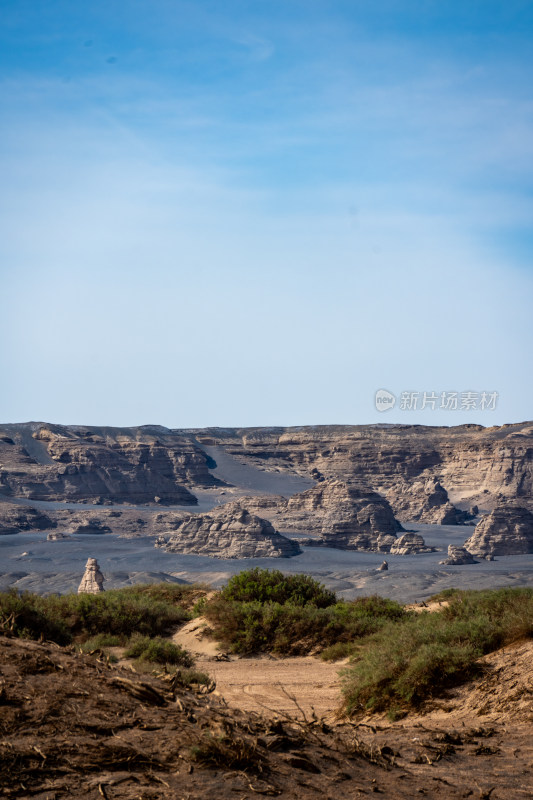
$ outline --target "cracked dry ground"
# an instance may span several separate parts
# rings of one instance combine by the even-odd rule
[[[506,689],[505,659],[494,664],[492,672],[468,694],[458,693],[449,711],[442,707],[423,717],[410,717],[395,724],[372,721],[331,725],[266,718],[226,706],[220,697],[188,690],[167,679],[135,674],[62,647],[0,636],[0,797],[39,800],[61,798],[172,798],[188,800],[274,796],[285,798],[356,798],[380,793],[389,798],[484,798],[512,800],[532,797],[531,694],[524,693],[523,663],[531,654],[517,649]],[[476,718],[481,703],[494,703],[494,713]],[[513,708],[520,706],[515,719]]]

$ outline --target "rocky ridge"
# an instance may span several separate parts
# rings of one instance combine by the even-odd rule
[[[277,529],[287,533],[302,533],[315,538],[301,540],[301,543],[310,546],[324,546],[343,549],[402,554],[410,554],[430,551],[421,535],[405,533],[398,546],[397,533],[404,532],[401,524],[397,521],[387,500],[367,487],[334,479],[323,479],[315,486],[288,499],[279,496],[263,497],[241,497],[239,503],[250,511],[269,519]]]
[[[196,492],[211,492],[219,503],[226,489],[230,496],[242,495],[242,487],[225,484],[216,474],[216,453],[223,453],[242,464],[273,473],[289,472],[317,480],[315,487],[288,498],[266,494],[241,503],[252,513],[269,520],[280,532],[301,533],[343,546],[388,550],[400,529],[391,530],[390,515],[398,523],[469,524],[478,509],[485,514],[510,501],[526,511],[533,512],[533,426],[532,422],[489,428],[469,424],[450,428],[421,426],[315,426],[288,428],[173,430],[154,425],[135,428],[112,428],[32,423],[0,426],[0,533],[54,529],[64,532],[90,530],[94,519],[100,520],[100,530],[131,536],[144,534],[157,535],[179,527],[187,512],[176,509],[154,513],[150,505],[194,506],[197,502]],[[9,501],[19,498],[49,501],[70,501],[96,504],[99,511],[23,507]],[[521,536],[512,532],[503,534],[512,545],[498,544],[498,551],[522,552]],[[345,487],[358,487],[366,493],[366,508],[374,507],[365,522],[363,509]],[[106,504],[130,504],[139,510],[107,511]],[[470,537],[476,547],[487,522]],[[492,553],[491,545],[481,544],[486,555]]]

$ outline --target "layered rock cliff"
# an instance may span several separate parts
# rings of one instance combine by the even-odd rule
[[[167,536],[161,534],[156,541],[156,546],[161,547],[168,552],[203,555],[228,559],[237,558],[288,557],[296,555],[300,552],[299,545],[278,533],[270,522],[251,513],[237,503],[230,503],[208,514],[200,514],[188,517],[179,524],[176,530]]]
[[[431,477],[424,481],[414,481],[410,483],[400,481],[387,491],[386,496],[394,510],[397,518],[403,522],[416,521],[431,524],[454,525],[471,524],[474,515],[470,512],[461,510],[452,505],[449,500],[448,493],[436,478]]]
[[[468,524],[472,506],[478,506],[482,514],[493,510],[501,498],[515,500],[526,509],[533,510],[533,423],[487,428],[472,424],[449,428],[420,426],[312,426],[296,428],[173,430],[156,426],[133,428],[105,428],[30,423],[0,426],[0,494],[7,498],[134,505],[196,505],[196,493],[210,493],[219,503],[224,491],[254,493],[253,482],[233,483],[216,468],[217,453],[245,465],[282,478],[290,473],[321,482],[363,486],[387,499],[397,521],[449,524]],[[307,531],[319,535],[316,519],[323,513],[316,495],[303,499],[273,499],[265,485],[256,491],[263,494],[264,513],[258,508],[257,514],[270,518],[278,529]],[[135,535],[135,522],[125,515],[111,529],[118,528],[121,520]],[[147,531],[158,528],[149,520],[141,520]],[[286,493],[278,479],[276,492]],[[333,527],[340,534],[339,521],[332,521]],[[19,530],[28,529],[22,520]]]
[[[241,460],[270,469],[293,469],[305,475],[320,474],[327,478],[361,482],[389,497],[394,513],[403,521],[410,515],[422,522],[435,522],[438,506],[444,506],[443,517],[453,522],[453,511],[447,503],[466,511],[477,504],[482,512],[494,509],[499,496],[522,499],[527,507],[533,506],[533,424],[528,422],[491,428],[474,425],[439,427],[401,425],[381,426],[313,426],[297,428],[213,429],[195,433],[198,441],[218,445]],[[439,483],[446,493],[428,500],[425,489],[429,482]],[[419,500],[406,498],[414,483],[420,484],[413,490]]]
[[[533,553],[533,513],[526,508],[510,503],[500,504],[492,513],[482,518],[471,537],[464,543],[464,547],[471,553],[481,556],[497,556]]]
[[[167,432],[155,433],[150,427],[134,429],[87,428],[38,425],[31,435],[31,446],[27,431],[16,425],[16,431],[0,435],[0,491],[7,495],[42,500],[59,500],[138,504],[152,503],[194,505],[197,501],[190,488],[218,486],[221,482],[209,473],[206,454],[189,439]]]

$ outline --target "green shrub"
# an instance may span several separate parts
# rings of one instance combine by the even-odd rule
[[[127,640],[123,637],[104,633],[100,633],[86,640],[81,646],[81,650],[84,652],[89,652],[110,647],[119,647],[125,645]]]
[[[201,584],[179,584],[163,582],[156,584],[141,584],[125,587],[119,590],[124,596],[150,598],[156,601],[177,605],[188,610],[192,609],[195,603],[206,594],[209,588]]]
[[[239,573],[231,578],[221,594],[224,600],[240,602],[279,603],[289,603],[300,606],[311,605],[322,608],[332,605],[336,602],[335,594],[327,589],[321,584],[309,576],[305,575],[285,575],[278,570],[272,570],[253,568]]]
[[[533,589],[501,589],[493,591],[459,591],[450,595],[450,604],[437,613],[425,612],[388,623],[374,634],[360,641],[354,652],[355,663],[344,671],[343,689],[347,713],[416,707],[449,687],[469,679],[481,670],[478,660],[481,656],[509,643],[533,634]]]
[[[51,640],[63,645],[69,643],[73,638],[67,621],[62,616],[55,613],[51,613],[46,599],[28,592],[20,593],[15,589],[0,593],[0,630],[4,629],[9,630],[17,635],[27,638]]]
[[[357,642],[337,642],[325,648],[320,654],[321,659],[328,661],[339,661],[351,656],[357,649]]]
[[[208,674],[193,668],[185,668],[179,670],[179,681],[181,685],[187,687],[192,684],[207,685],[211,684],[212,680]]]
[[[498,590],[466,591],[457,591],[442,612],[446,619],[470,619],[481,616],[485,617],[500,630],[502,644],[533,635],[533,589],[527,588],[503,588]]]
[[[44,597],[26,592],[20,594],[15,590],[0,593],[0,626],[8,627],[18,635],[37,639],[42,638],[64,644],[74,641],[82,642],[98,634],[106,634],[128,638],[135,633],[153,636],[165,634],[190,618],[190,613],[170,600],[159,599],[157,587],[127,587],[126,589],[110,590],[97,595],[81,594],[55,595]]]
[[[197,600],[193,606],[192,611],[193,617],[198,617],[203,616],[207,605],[207,598],[204,596]]]
[[[346,643],[377,630],[390,619],[398,619],[407,615],[397,603],[379,598],[363,598],[350,602],[341,601],[324,608],[290,603],[249,601],[245,602],[227,601],[222,593],[207,605],[205,613],[211,624],[214,636],[233,652],[244,654],[271,651],[282,654],[297,655],[341,643]]]
[[[124,654],[128,658],[132,658],[153,663],[179,665],[185,667],[192,667],[194,662],[190,653],[181,647],[168,640],[158,637],[152,638],[145,636],[137,636],[132,638],[130,644]]]
[[[454,596],[458,594],[461,590],[453,588],[447,588],[431,596],[428,600],[428,602],[437,602],[448,601]]]

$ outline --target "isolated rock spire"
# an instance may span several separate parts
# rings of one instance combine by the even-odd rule
[[[83,577],[78,589],[78,594],[85,593],[96,594],[104,591],[104,577],[95,558],[89,558],[87,562]]]

